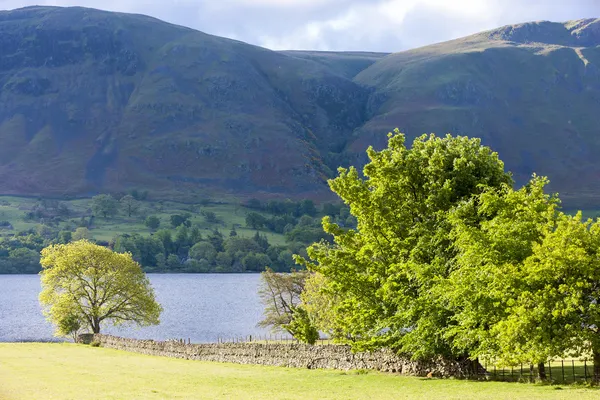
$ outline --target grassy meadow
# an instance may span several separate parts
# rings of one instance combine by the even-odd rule
[[[116,350],[69,344],[13,343],[1,343],[0,348],[0,400],[55,399],[248,399],[429,399],[598,399],[600,391],[583,387],[542,385],[495,382],[477,382],[447,379],[429,379],[370,372],[297,369],[201,362],[141,355]]]
[[[172,228],[169,221],[170,215],[188,213],[192,215],[191,222],[201,229],[202,234],[208,234],[214,229],[219,229],[226,235],[235,226],[239,236],[252,237],[256,231],[246,227],[245,221],[246,213],[250,211],[236,203],[187,204],[172,202],[157,202],[143,201],[139,210],[135,215],[128,217],[121,211],[117,216],[106,219],[100,217],[95,218],[90,231],[95,240],[109,241],[117,234],[131,234],[136,233],[149,236],[150,230],[144,224],[145,216],[156,215],[161,221],[161,228]],[[0,229],[0,236],[37,227],[40,223],[37,221],[27,221],[23,219],[27,212],[32,210],[38,201],[37,198],[6,196],[0,196],[0,221],[8,221],[13,225],[13,230]],[[60,227],[68,230],[75,227],[82,216],[88,218],[91,214],[91,199],[78,199],[69,201],[61,200],[71,211],[71,216]],[[266,231],[261,231],[273,245],[282,245],[286,243],[283,235]],[[219,219],[220,223],[208,223],[199,212],[206,211],[214,212]]]

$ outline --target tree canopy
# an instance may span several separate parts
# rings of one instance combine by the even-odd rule
[[[64,331],[63,326],[74,326],[74,319],[94,333],[99,333],[104,322],[116,325],[132,323],[142,326],[158,324],[162,308],[155,300],[154,292],[148,279],[138,263],[134,261],[129,253],[121,254],[84,240],[66,244],[52,245],[42,250],[41,264],[43,268],[41,273],[42,290],[40,294],[40,301],[47,319],[58,327],[56,335],[64,335],[70,333]]]
[[[453,354],[454,347],[443,335],[443,329],[452,321],[452,312],[432,290],[439,280],[447,278],[451,271],[455,252],[451,246],[449,212],[453,207],[490,187],[498,188],[513,182],[496,153],[481,145],[478,139],[447,136],[443,138],[425,135],[415,139],[411,149],[406,147],[404,136],[397,131],[389,137],[388,148],[381,151],[368,148],[369,163],[365,166],[363,179],[355,168],[340,169],[338,177],[330,181],[330,186],[349,206],[358,223],[357,229],[345,229],[333,223],[326,216],[323,220],[324,231],[334,236],[334,244],[317,243],[307,249],[310,260],[298,259],[310,269],[321,273],[342,297],[335,307],[336,329],[342,333],[337,339],[359,349],[386,346],[421,357],[437,354]]]
[[[542,378],[544,363],[555,357],[593,355],[595,380],[600,381],[600,221],[583,220],[581,213],[574,216],[561,213],[559,196],[547,194],[548,178],[535,176],[525,185],[517,190],[499,157],[478,140],[461,137],[425,135],[415,139],[410,149],[404,145],[404,135],[394,131],[385,150],[368,149],[369,162],[361,174],[354,168],[340,169],[338,177],[330,181],[330,186],[349,207],[357,222],[357,229],[346,228],[323,217],[324,231],[333,236],[333,244],[323,240],[307,248],[308,258],[296,257],[296,261],[315,273],[306,281],[301,300],[308,319],[339,342],[350,344],[356,350],[386,347],[420,358],[439,356],[488,360],[508,365],[523,363],[537,364]]]

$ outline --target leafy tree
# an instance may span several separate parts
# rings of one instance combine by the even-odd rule
[[[305,281],[309,273],[308,271],[294,271],[288,274],[276,273],[268,268],[261,274],[261,282],[259,290],[259,295],[265,307],[264,312],[264,318],[257,325],[264,328],[269,327],[276,331],[286,331],[292,335],[301,332],[306,332],[303,330],[293,330],[296,325],[289,326],[292,323],[294,314],[301,304],[301,294],[303,290]]]
[[[319,338],[319,331],[315,327],[312,322],[307,311],[302,308],[302,305],[297,307],[293,308],[291,322],[283,327],[287,330],[297,339],[302,342],[314,345]]]
[[[215,262],[217,256],[217,252],[212,244],[208,242],[199,242],[192,247],[189,252],[189,257],[199,261],[205,259],[211,264]]]
[[[388,148],[378,152],[369,147],[368,154],[370,161],[364,168],[364,178],[353,168],[339,170],[339,176],[330,181],[330,186],[350,208],[358,223],[357,229],[345,229],[331,222],[330,216],[323,219],[323,230],[334,237],[334,243],[321,242],[311,245],[308,250],[309,260],[299,257],[298,262],[323,275],[330,289],[343,294],[331,313],[335,318],[334,326],[343,329],[336,341],[350,344],[356,349],[387,347],[410,354],[416,359],[439,355],[462,357],[464,352],[457,354],[451,339],[444,336],[445,327],[453,324],[453,312],[436,293],[435,287],[450,274],[455,257],[448,212],[461,203],[482,192],[488,187],[497,188],[513,183],[496,154],[482,145],[478,139],[447,136],[443,138],[425,135],[416,139],[410,149],[405,146],[404,135],[397,131],[389,137]]]
[[[185,225],[182,224],[176,229],[175,234],[174,244],[175,248],[175,253],[183,253],[187,254],[190,245],[189,238],[189,228]]]
[[[41,273],[42,290],[40,300],[48,320],[57,325],[71,314],[84,324],[92,333],[99,333],[103,323],[110,322],[114,325],[133,323],[142,326],[158,324],[162,308],[155,300],[154,293],[149,281],[138,264],[132,259],[130,254],[118,254],[104,247],[83,240],[64,245],[52,245],[42,250],[41,262],[43,269]],[[65,333],[57,330],[56,335]]]
[[[100,194],[92,198],[92,210],[95,215],[102,215],[106,219],[116,215],[118,210],[118,202],[112,195],[108,194]]]
[[[158,231],[153,235],[159,240],[160,240],[163,245],[164,250],[165,254],[173,252],[175,248],[174,245],[171,231],[167,229],[162,229]]]
[[[555,228],[549,231],[542,242],[535,245],[532,256],[525,261],[523,275],[523,289],[515,302],[510,309],[510,315],[499,327],[501,334],[501,349],[508,351],[507,342],[515,338],[516,348],[509,351],[517,358],[564,356],[566,351],[575,356],[591,354],[594,362],[594,380],[600,383],[600,221],[582,221],[581,212],[575,216],[561,215]],[[527,333],[530,337],[525,341],[518,335]]]
[[[299,204],[297,214],[300,215],[307,215],[313,217],[317,215],[318,211],[313,201],[308,199],[305,199]]]
[[[202,239],[202,235],[200,229],[196,226],[195,226],[191,229],[190,233],[189,238],[190,243],[193,244],[200,242]]]
[[[213,246],[216,250],[216,251],[221,252],[224,250],[224,239],[223,234],[218,230],[216,229],[212,231],[210,235],[208,235],[207,239]]]
[[[245,271],[260,272],[264,270],[271,265],[272,261],[269,256],[263,253],[248,253],[242,260],[242,264]]]
[[[181,215],[179,214],[175,214],[170,216],[170,220],[172,228],[176,228],[181,225],[185,225],[186,227],[190,227],[191,225],[191,220],[190,222],[191,215],[189,214],[185,214]]]
[[[222,220],[218,217],[216,213],[215,213],[211,211],[203,210],[202,209],[201,214],[206,222],[210,224],[216,224],[222,222]]]
[[[145,226],[154,231],[160,227],[160,219],[156,216],[148,216],[145,221]]]
[[[327,333],[329,337],[334,338],[342,334],[343,328],[336,325],[339,318],[333,314],[336,309],[335,305],[339,303],[343,294],[332,290],[326,277],[319,273],[314,273],[306,279],[304,289],[301,295],[302,308],[307,312],[310,317],[312,323],[317,330]]]
[[[70,242],[71,242],[73,235],[71,231],[60,231],[57,239],[59,244],[66,244]]]
[[[78,315],[74,313],[66,315],[59,320],[57,324],[57,332],[58,336],[71,336],[74,342],[77,342],[77,337],[79,332],[81,328],[81,322]]]
[[[167,257],[166,262],[166,267],[170,270],[174,271],[178,271],[182,266],[181,260],[179,258],[176,254],[171,254]]]
[[[251,212],[246,215],[245,221],[247,226],[253,229],[260,229],[264,227],[267,222],[267,218],[260,214],[255,212]]]
[[[454,247],[458,252],[455,268],[446,281],[437,287],[437,294],[450,305],[454,313],[453,324],[445,328],[444,334],[453,344],[456,350],[468,352],[472,358],[495,359],[511,365],[524,362],[541,365],[539,369],[543,374],[543,364],[548,358],[558,355],[561,351],[557,346],[547,342],[537,347],[537,351],[524,351],[545,336],[549,332],[533,329],[519,338],[514,338],[514,327],[506,324],[515,309],[522,306],[516,300],[524,291],[530,291],[525,282],[524,270],[537,245],[543,241],[545,236],[554,229],[558,217],[558,199],[543,193],[547,182],[545,178],[534,177],[529,184],[518,190],[514,190],[508,184],[501,188],[488,190],[455,208],[450,214]]]
[[[85,240],[90,240],[92,239],[92,235],[89,229],[84,227],[80,227],[75,230],[75,231],[72,236],[72,240],[74,241]]]
[[[127,195],[123,197],[120,200],[121,205],[127,216],[130,217],[135,214],[139,211],[141,205],[139,201],[131,195]]]

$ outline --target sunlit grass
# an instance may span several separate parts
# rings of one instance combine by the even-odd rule
[[[0,344],[0,398],[4,400],[23,399],[214,399],[451,399],[597,399],[600,395],[598,390],[575,387],[547,386],[514,383],[427,379],[371,372],[297,369],[202,362],[147,356],[115,350],[68,344],[31,344]]]

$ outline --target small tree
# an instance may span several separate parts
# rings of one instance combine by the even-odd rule
[[[305,340],[309,342],[314,336],[314,326],[312,331],[306,325],[311,325],[308,320],[308,316],[304,310],[301,311],[301,295],[304,288],[304,283],[309,275],[309,271],[293,271],[289,274],[275,273],[272,269],[268,268],[265,272],[261,273],[261,282],[259,293],[262,302],[265,306],[264,313],[264,319],[259,322],[257,326],[265,328],[269,327],[275,331],[285,331],[300,340]],[[305,314],[293,317],[299,312]]]
[[[79,332],[81,328],[81,322],[78,315],[74,313],[66,315],[58,321],[57,326],[57,332],[59,336],[71,336],[74,342],[77,342],[77,337]]]
[[[63,335],[67,333],[61,327],[74,327],[71,323],[75,318],[87,327],[92,333],[100,333],[102,324],[108,322],[117,325],[132,323],[142,326],[158,324],[162,309],[155,299],[154,292],[148,279],[138,263],[134,261],[129,253],[120,254],[87,241],[83,240],[64,245],[52,245],[42,250],[41,264],[43,268],[41,274],[42,290],[40,294],[40,302],[44,309],[44,313],[49,321],[57,326],[56,335]]]
[[[78,227],[72,235],[72,239],[73,241],[86,240],[90,240],[93,238],[89,229],[84,227]]]
[[[92,210],[95,215],[102,215],[106,219],[110,216],[116,215],[118,210],[118,201],[109,194],[100,194],[92,198]]]
[[[139,211],[141,205],[139,201],[135,199],[132,195],[127,195],[120,199],[120,201],[121,205],[125,213],[129,217],[130,217],[135,214]]]
[[[216,224],[222,222],[221,218],[218,217],[214,212],[210,211],[202,210],[200,214],[204,217],[205,222],[209,223],[210,224]]]
[[[313,345],[319,338],[319,331],[315,327],[311,320],[307,311],[300,306],[299,306],[292,309],[292,315],[291,322],[283,327],[289,332],[299,341]]]
[[[170,220],[172,228],[176,228],[182,225],[189,227],[191,226],[191,220],[190,222],[191,215],[189,214],[185,214],[181,215],[179,214],[175,214],[170,216]]]
[[[258,213],[254,212],[251,212],[246,215],[245,221],[247,226],[253,229],[260,229],[264,227],[267,222],[267,219],[262,215]]]
[[[160,227],[160,219],[156,216],[148,216],[145,221],[145,225],[150,229],[154,231]]]

